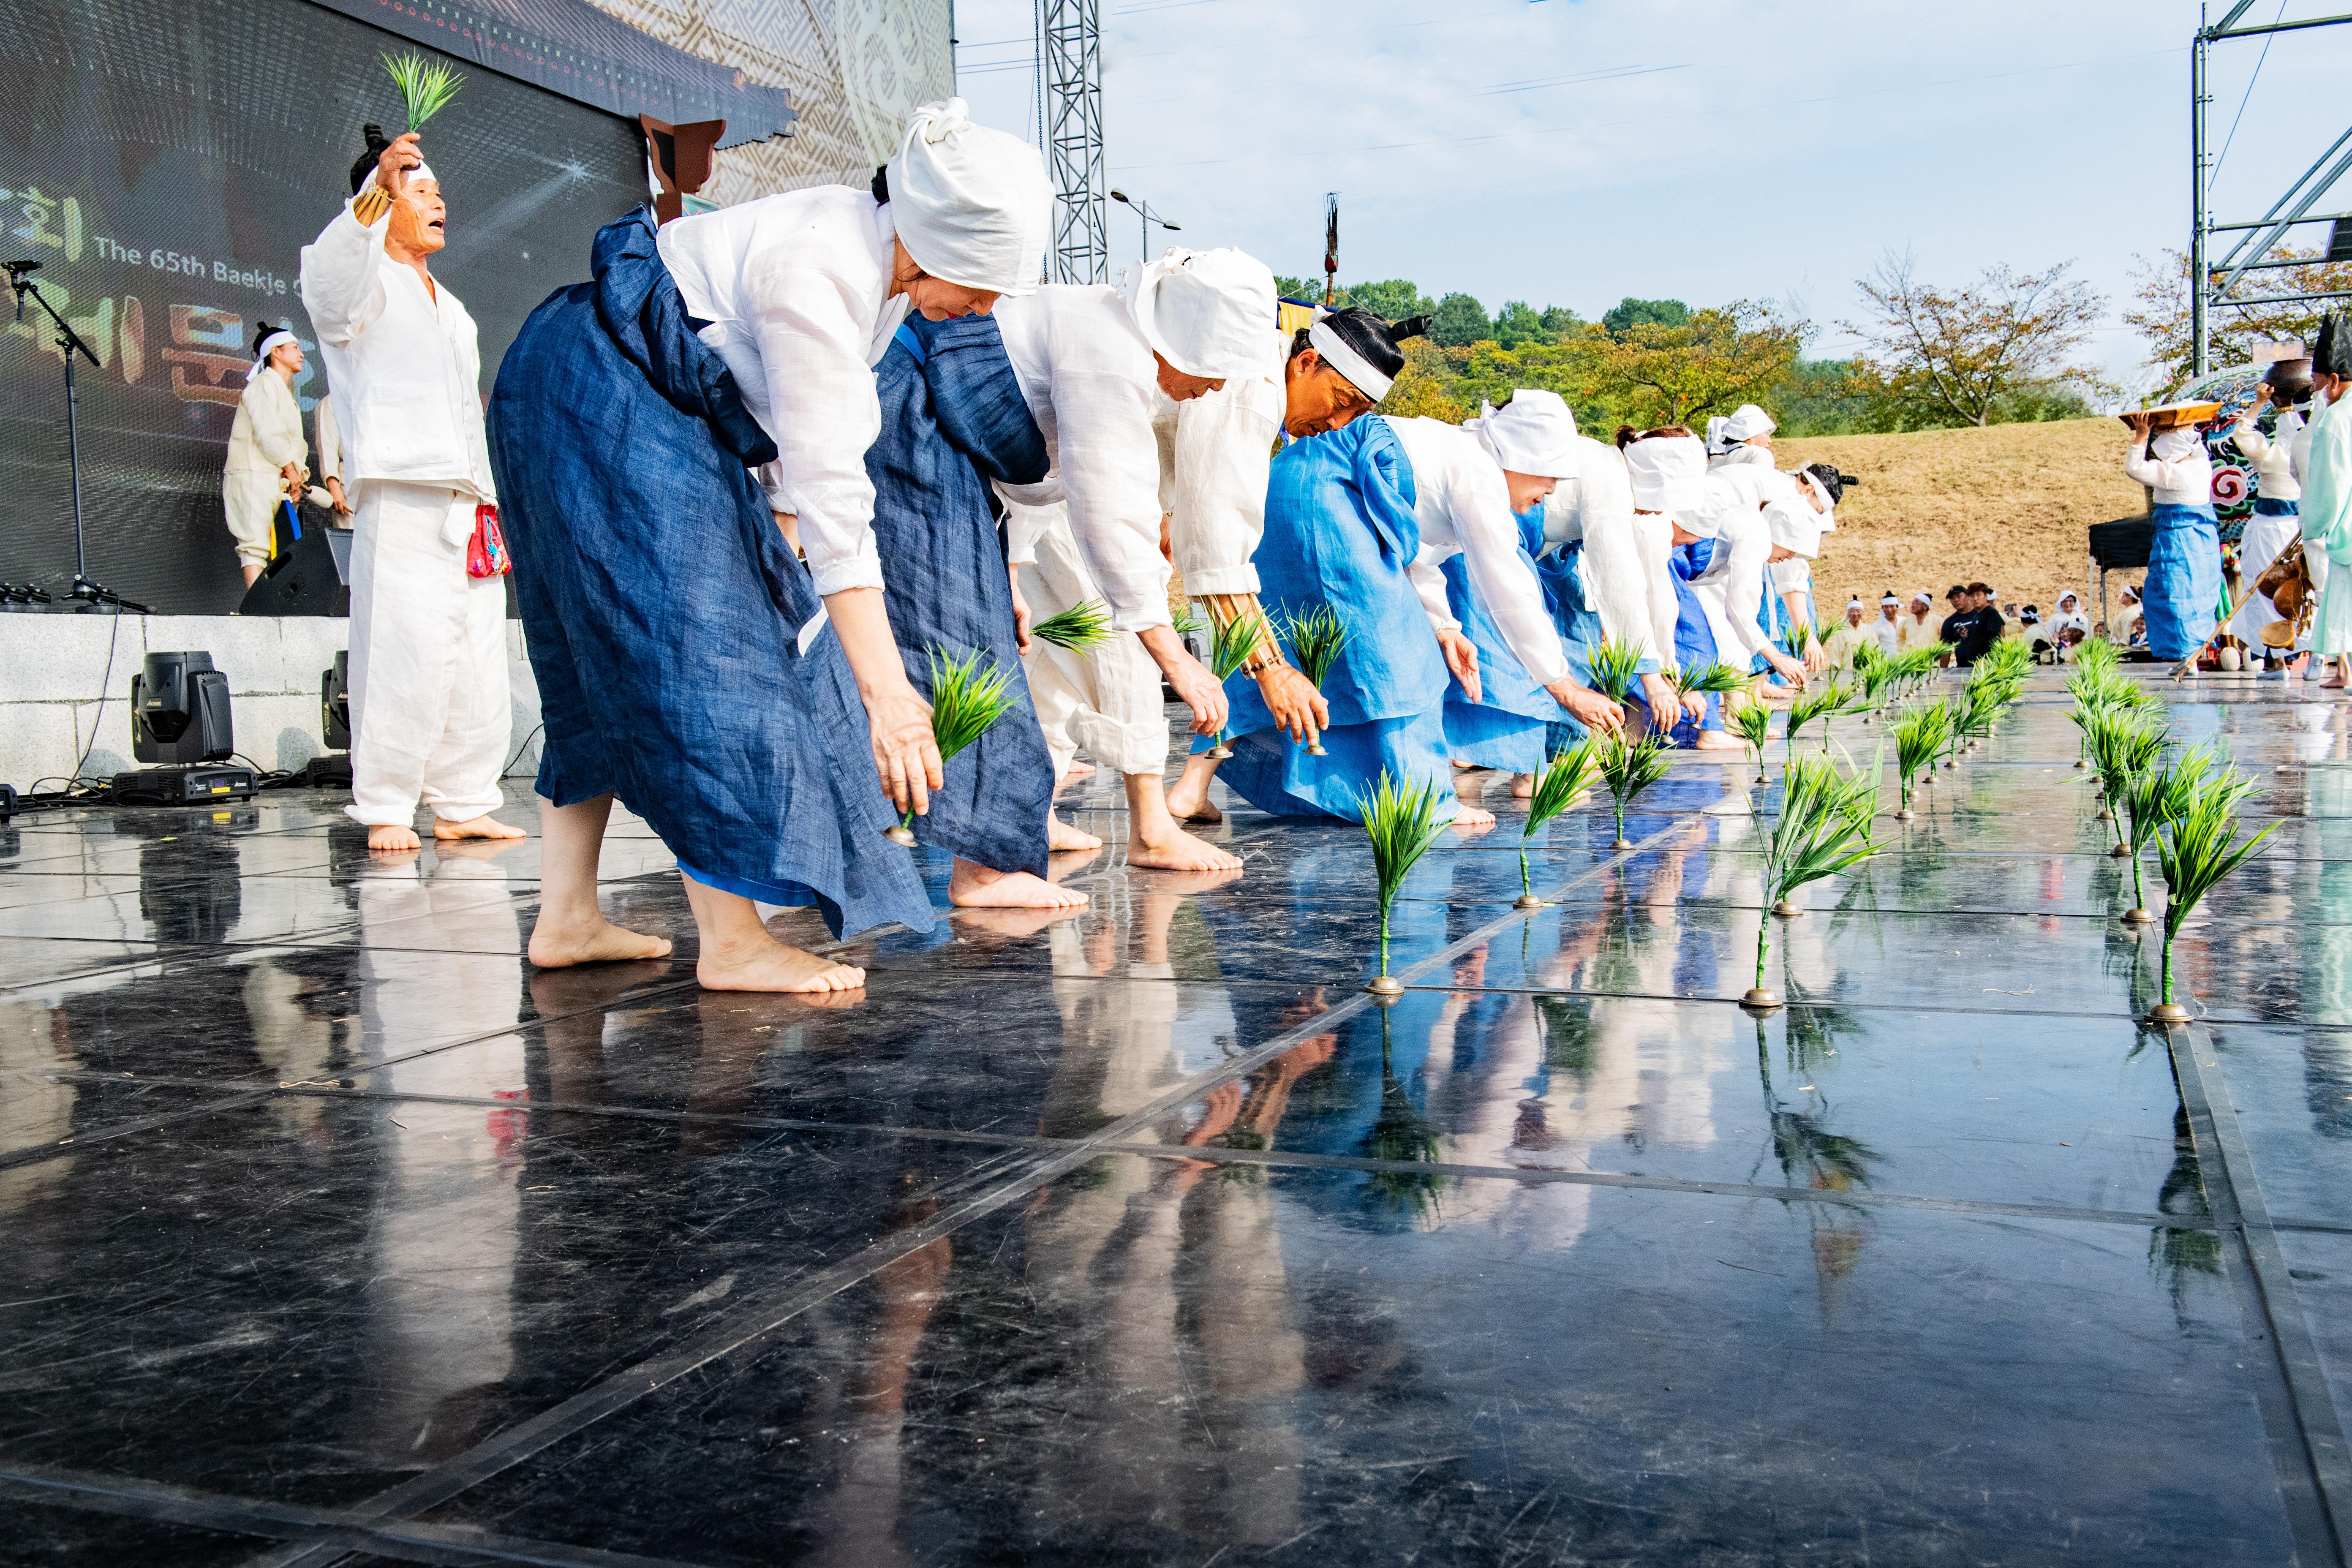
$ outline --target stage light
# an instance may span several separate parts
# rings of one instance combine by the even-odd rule
[[[203,765],[224,763],[235,751],[230,694],[226,675],[215,669],[209,652],[148,653],[131,682],[131,701],[134,759],[165,765],[117,774],[110,794],[116,801],[146,804],[183,804],[251,797],[257,784],[252,771],[241,765]]]
[[[310,787],[350,789],[353,778],[349,752],[352,742],[347,650],[338,650],[331,667],[321,673],[320,710],[321,739],[328,752],[311,758],[304,768],[303,782]]]

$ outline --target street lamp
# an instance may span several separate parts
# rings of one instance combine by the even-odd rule
[[[1138,213],[1140,223],[1140,239],[1143,261],[1149,262],[1149,227],[1155,224],[1166,232],[1181,232],[1181,226],[1169,222],[1150,209],[1147,202],[1139,197],[1131,198],[1120,190],[1113,189],[1108,193],[1114,200],[1129,206]]]

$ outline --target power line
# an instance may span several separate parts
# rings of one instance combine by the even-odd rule
[[[2221,164],[2225,161],[2235,133],[2261,74],[2272,41],[2277,35],[2273,33],[2266,37],[2256,67],[2221,150],[2208,175],[2209,182],[2218,176]],[[2287,0],[2281,0],[2279,18],[2283,17]]]

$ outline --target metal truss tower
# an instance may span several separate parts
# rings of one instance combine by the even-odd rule
[[[1102,123],[1099,0],[1036,0],[1042,69],[1042,106],[1047,172],[1056,195],[1051,263],[1055,280],[1066,283],[1097,283],[1108,281],[1107,216]]]
[[[2313,301],[2347,297],[2347,291],[2229,297],[2245,273],[2311,265],[2311,260],[2264,260],[2292,226],[2326,222],[2336,225],[2326,259],[2338,260],[2352,247],[2352,213],[2311,213],[2311,209],[2341,175],[2352,171],[2352,129],[2347,129],[2290,187],[2260,220],[2215,224],[2209,198],[2213,163],[2207,125],[2209,50],[2212,42],[2352,22],[2352,14],[2240,26],[2253,0],[2236,0],[2219,23],[2201,27],[2193,37],[2191,65],[2193,195],[2189,274],[2192,336],[2192,375],[2204,375],[2210,367],[2210,312],[2213,308]],[[2243,236],[2218,263],[2210,257],[2211,236],[2234,232]]]

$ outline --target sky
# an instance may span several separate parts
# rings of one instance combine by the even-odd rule
[[[1410,277],[1433,296],[1465,289],[1493,311],[1508,299],[1570,306],[1590,320],[1627,295],[1716,305],[1744,297],[1790,306],[1816,325],[1809,354],[1835,357],[1853,343],[1837,323],[1865,314],[1854,284],[1891,252],[1910,252],[1921,279],[1958,284],[1995,264],[2032,271],[2064,260],[2110,300],[2106,322],[2084,354],[2134,389],[2149,384],[2145,345],[2118,318],[2130,302],[2136,259],[2186,246],[2190,222],[2189,42],[2200,8],[2173,0],[1973,0],[1962,5],[1731,3],[1726,0],[1102,0],[1107,180],[1181,226],[1184,244],[1241,246],[1281,274],[1319,276],[1324,195],[1337,191],[1341,213],[1340,281]],[[2342,132],[2352,110],[2326,89],[2352,61],[2352,25],[2218,43],[2211,51],[2216,218],[2254,219]],[[959,0],[959,88],[982,122],[1036,137],[1030,0]],[[2258,0],[2240,24],[2340,13],[2331,0]],[[1142,225],[1129,207],[1111,205],[1113,272],[1139,256]],[[2314,211],[2352,210],[2352,177]]]

